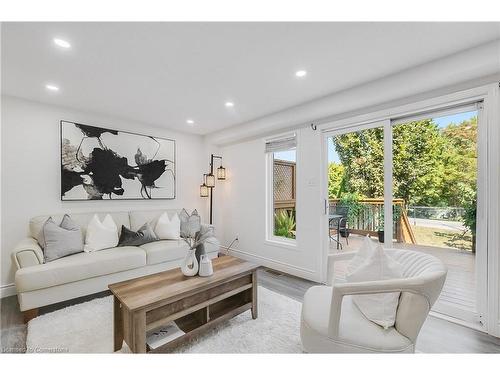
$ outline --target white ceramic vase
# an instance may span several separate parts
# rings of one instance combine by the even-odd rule
[[[197,249],[190,249],[187,254],[187,255],[183,261],[181,268],[182,273],[186,276],[194,276],[198,273],[199,267],[198,262],[195,255],[195,250]]]
[[[213,269],[212,262],[208,256],[207,254],[203,254],[200,259],[199,274],[199,276],[205,277],[210,276],[213,274]]]

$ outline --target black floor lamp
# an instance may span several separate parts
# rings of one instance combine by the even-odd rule
[[[203,183],[200,187],[200,197],[210,197],[209,216],[209,223],[212,224],[213,220],[213,191],[215,184],[216,179],[214,173],[214,159],[219,159],[221,163],[217,170],[217,180],[226,180],[226,169],[222,165],[222,157],[217,155],[211,154],[210,163],[210,174],[203,174]]]

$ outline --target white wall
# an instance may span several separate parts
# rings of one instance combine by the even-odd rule
[[[321,278],[319,273],[321,248],[320,215],[322,204],[319,185],[321,162],[320,134],[309,129],[298,129],[297,134],[298,139],[297,154],[297,205],[296,209],[297,231],[296,248],[283,247],[266,241],[266,156],[264,152],[264,138],[223,147],[221,151],[228,169],[228,180],[224,187],[222,201],[223,222],[222,243],[228,245],[237,235],[239,240],[234,247],[236,254],[279,270],[317,281]]]
[[[46,105],[6,96],[2,96],[1,150],[2,204],[1,275],[1,284],[3,288],[13,282],[13,268],[10,256],[12,250],[16,243],[27,234],[29,217],[38,215],[65,212],[106,211],[116,211],[133,209],[174,208],[198,208],[205,222],[207,201],[198,197],[202,171],[207,170],[208,160],[205,154],[205,145],[201,136],[190,135],[101,115],[81,112],[65,108]],[[59,123],[61,119],[87,124],[126,130],[144,134],[176,139],[177,161],[177,196],[175,200],[131,201],[118,201],[61,202],[60,197],[60,146]]]

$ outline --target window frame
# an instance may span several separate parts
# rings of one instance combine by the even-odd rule
[[[296,235],[294,239],[274,235],[274,158],[276,151],[272,152],[265,152],[266,174],[266,206],[265,210],[266,222],[265,238],[264,242],[269,245],[276,246],[292,250],[298,251],[298,241],[299,234],[297,225],[296,227]],[[295,212],[295,218],[297,223],[298,200],[297,177],[298,162],[299,138],[296,132],[291,133],[287,133],[268,139],[264,139],[264,144],[268,142],[290,137],[295,135],[296,141],[296,147],[283,151],[295,151],[295,174],[294,178]]]

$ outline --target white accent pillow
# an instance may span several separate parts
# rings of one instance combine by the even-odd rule
[[[166,240],[175,240],[180,239],[180,227],[181,223],[179,217],[176,212],[170,220],[166,211],[159,217],[154,231],[159,239]]]
[[[108,213],[102,222],[100,220],[96,213],[88,224],[86,233],[84,251],[87,252],[91,252],[118,246],[119,237],[118,236],[118,229],[114,221]]]
[[[399,301],[400,292],[389,293],[357,295],[352,296],[354,302],[367,319],[387,329],[395,325],[396,314]],[[383,248],[379,245],[363,264],[345,277],[348,282],[361,282],[402,278],[403,274],[401,265],[386,254]]]
[[[347,274],[354,272],[358,268],[374,253],[375,249],[375,245],[368,235],[366,235],[361,245],[358,249],[357,252],[347,265]]]

